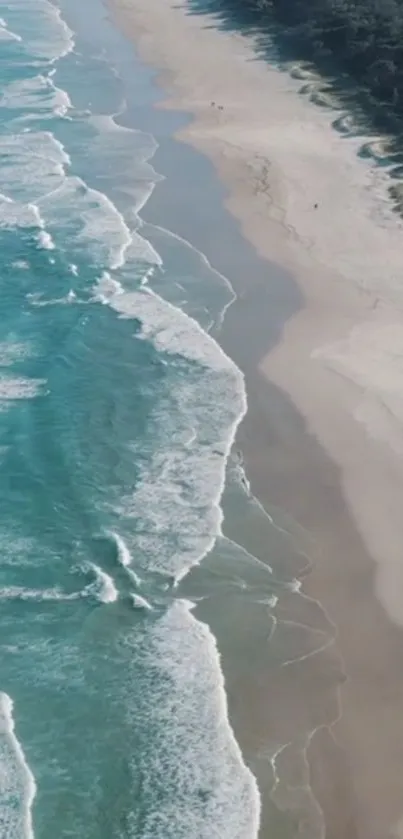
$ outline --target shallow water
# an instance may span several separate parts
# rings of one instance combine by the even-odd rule
[[[62,837],[225,837],[249,839],[257,834],[260,803],[255,777],[246,765],[228,720],[226,696],[215,639],[209,627],[219,601],[222,625],[214,630],[231,641],[226,661],[239,656],[246,638],[228,618],[248,608],[254,640],[271,638],[276,622],[273,613],[281,593],[298,593],[284,558],[292,550],[283,529],[251,498],[239,459],[230,454],[236,429],[247,408],[243,375],[209,334],[217,331],[235,295],[228,279],[210,266],[204,255],[167,228],[153,227],[149,242],[138,213],[162,177],[151,166],[157,142],[142,128],[141,113],[158,98],[149,73],[135,60],[131,48],[111,26],[97,0],[84,8],[75,0],[63,0],[62,14],[47,0],[0,1],[2,89],[0,103],[0,274],[3,314],[0,325],[0,535],[1,663],[0,814],[2,835],[14,839]],[[284,662],[296,645],[287,637],[273,654]],[[273,747],[266,738],[265,761],[273,777]],[[304,655],[317,641],[308,638],[295,655]],[[224,479],[227,535],[222,536]],[[252,764],[255,742],[247,758]]]

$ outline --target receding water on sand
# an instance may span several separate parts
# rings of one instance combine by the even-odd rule
[[[297,828],[305,836],[323,837],[325,828],[322,812],[310,789],[307,753],[310,741],[317,728],[335,721],[339,714],[338,686],[341,663],[334,647],[335,630],[320,604],[301,593],[299,581],[292,574],[309,565],[309,557],[303,552],[312,548],[304,534],[280,513],[268,514],[247,491],[237,458],[233,457],[229,463],[226,489],[223,500],[225,534],[218,538],[214,549],[198,568],[192,570],[180,586],[179,592],[196,603],[195,616],[208,623],[218,640],[229,703],[230,717],[245,758],[258,780],[262,797],[262,835],[293,836]]]

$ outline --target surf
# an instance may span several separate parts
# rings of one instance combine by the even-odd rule
[[[10,247],[14,286],[22,288],[13,308],[24,313],[19,327],[25,336],[31,323],[38,346],[27,359],[13,361],[0,382],[0,401],[13,408],[13,427],[6,427],[8,474],[14,474],[13,495],[1,486],[11,524],[36,536],[32,547],[7,541],[15,562],[0,590],[4,615],[21,646],[18,624],[13,624],[15,605],[32,609],[32,649],[39,662],[35,696],[58,697],[53,724],[58,732],[60,696],[72,686],[85,701],[77,710],[79,722],[98,701],[97,678],[103,685],[103,671],[122,730],[133,712],[132,699],[136,689],[147,699],[143,720],[144,751],[140,759],[135,749],[124,756],[128,766],[139,758],[149,779],[168,766],[179,779],[178,800],[167,801],[165,813],[156,812],[151,780],[149,806],[141,836],[190,835],[210,835],[212,823],[219,822],[222,835],[255,836],[259,818],[259,796],[254,778],[245,765],[228,719],[225,691],[216,645],[211,632],[192,615],[192,604],[176,599],[178,582],[211,552],[223,526],[222,500],[227,462],[237,428],[247,409],[243,374],[195,318],[160,294],[165,268],[160,254],[145,236],[140,211],[161,178],[151,164],[157,145],[151,134],[120,126],[125,107],[105,117],[75,107],[74,84],[64,92],[60,79],[63,73],[83,89],[86,82],[73,57],[77,37],[55,8],[42,0],[11,2],[6,25],[20,37],[11,43],[21,68],[32,62],[28,75],[3,86],[1,106],[8,130],[0,135],[0,150],[4,163],[4,193],[0,207],[0,229]],[[175,748],[185,730],[186,767],[201,765],[189,798],[182,770],[183,753]],[[87,754],[89,776],[108,743],[99,729]],[[118,358],[143,359],[136,372],[144,381],[134,383],[130,367],[101,352],[110,340]],[[151,757],[146,743],[150,709],[160,725],[155,735],[160,746]],[[148,694],[139,683],[143,646],[151,651],[145,670],[155,678]],[[78,760],[67,789],[79,812],[94,803],[78,801],[73,781],[82,769]],[[128,417],[124,391],[137,384],[139,408]],[[234,297],[229,284],[221,277],[222,289],[217,321]],[[31,735],[39,762],[49,759],[32,721]],[[108,368],[99,375],[99,358],[110,360],[117,377],[116,393]],[[42,774],[41,807],[53,800]],[[85,577],[78,585],[70,576],[78,568]],[[63,770],[70,757],[61,751],[57,758]],[[111,544],[93,546],[101,532]],[[205,715],[202,699],[207,700],[213,723]],[[195,257],[209,271],[209,263],[195,250]],[[131,672],[133,690],[122,693]],[[163,716],[177,704],[179,716]],[[95,655],[102,670],[99,676],[91,658]],[[120,673],[115,668],[120,655],[125,664]],[[172,691],[158,692],[167,679]],[[193,672],[192,685],[187,685],[186,672]],[[131,644],[129,661],[122,657]],[[19,677],[9,665],[17,686]]]
[[[0,696],[0,827],[2,835],[11,839],[34,839],[32,816],[32,808],[36,792],[36,786],[34,777],[26,761],[23,749],[15,733],[15,725],[13,717],[13,701],[4,691]]]

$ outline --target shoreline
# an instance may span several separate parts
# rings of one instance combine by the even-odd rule
[[[211,158],[229,193],[225,205],[240,221],[245,235],[264,259],[275,259],[293,273],[305,297],[305,306],[285,324],[283,339],[269,353],[237,347],[237,337],[251,296],[255,315],[257,298],[272,306],[270,291],[257,284],[250,291],[246,279],[236,304],[229,309],[223,332],[223,346],[247,374],[249,412],[238,434],[253,492],[264,502],[284,508],[311,534],[319,547],[314,570],[304,582],[304,591],[322,603],[338,629],[338,642],[349,679],[343,686],[343,715],[335,730],[338,743],[330,742],[325,729],[313,738],[310,763],[313,785],[326,816],[329,837],[389,836],[402,817],[398,779],[403,763],[396,734],[403,684],[398,672],[402,636],[395,624],[403,625],[403,598],[399,598],[399,498],[403,483],[400,467],[400,371],[394,346],[400,341],[398,318],[403,302],[398,285],[399,257],[397,243],[402,229],[384,202],[382,177],[367,164],[343,153],[341,176],[352,177],[360,202],[373,190],[377,200],[356,227],[357,204],[346,205],[342,191],[331,206],[324,201],[332,183],[326,170],[332,161],[336,167],[343,140],[334,133],[333,157],[318,155],[319,141],[302,120],[295,140],[302,144],[303,154],[289,173],[281,159],[283,134],[269,138],[257,111],[275,76],[279,81],[277,119],[283,114],[285,131],[290,106],[316,114],[315,123],[327,118],[297,96],[297,83],[260,62],[248,66],[253,51],[250,40],[204,27],[203,18],[185,17],[181,2],[174,9],[159,0],[149,0],[146,8],[123,0],[113,3],[126,33],[132,35],[142,58],[163,70],[159,80],[172,97],[163,107],[192,112],[195,118],[178,136]],[[318,237],[312,235],[318,215],[303,190],[304,179],[311,186],[313,164],[324,187],[319,199],[321,218]],[[288,410],[282,394],[286,392],[304,420],[287,426]],[[266,383],[278,389],[278,407],[267,406]],[[388,721],[379,732],[375,723],[387,696]],[[223,96],[225,115],[211,104],[214,91]],[[380,276],[380,260],[370,259],[377,250],[382,254],[388,277]],[[289,163],[296,148],[285,145],[283,160]],[[223,82],[212,85],[212,77],[221,66]],[[190,34],[184,51],[177,46],[184,34]],[[354,261],[357,239],[364,259]],[[210,72],[205,72],[207,52],[212,59]],[[342,269],[336,274],[333,266],[337,255]],[[320,766],[325,767],[326,782],[318,776]],[[382,388],[385,373],[388,386],[386,396]],[[377,600],[372,593],[374,578],[377,585]],[[372,789],[382,790],[373,801]],[[260,95],[251,92],[255,81]]]

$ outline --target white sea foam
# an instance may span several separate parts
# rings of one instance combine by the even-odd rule
[[[41,214],[48,229],[51,225],[61,227],[68,231],[71,252],[84,250],[98,265],[115,270],[124,264],[127,249],[132,243],[132,236],[121,214],[107,196],[97,190],[89,188],[79,177],[63,178],[55,190],[51,190],[38,201]]]
[[[250,483],[245,471],[241,453],[240,455],[238,452],[231,465],[231,473],[234,480],[237,484],[246,494],[249,498],[251,495],[251,488]]]
[[[138,229],[142,224],[138,213],[148,200],[157,182],[163,179],[155,170],[149,162],[153,156],[158,146],[153,136],[142,131],[118,125],[114,116],[90,116],[89,122],[97,130],[89,144],[87,154],[91,161],[91,167],[98,175],[102,182],[108,181],[109,172],[113,171],[114,200],[117,208],[125,219],[131,231],[131,240],[125,252],[126,263],[141,261],[161,265],[161,258],[150,242],[139,234]]]
[[[118,593],[111,577],[95,564],[90,563],[82,568],[85,572],[90,572],[94,579],[81,589],[71,592],[66,592],[58,586],[49,588],[39,589],[33,589],[22,586],[13,585],[0,587],[0,601],[18,600],[38,602],[69,601],[75,601],[84,598],[94,598],[105,604],[113,602],[117,599]]]
[[[52,118],[56,115],[64,116],[71,107],[71,102],[67,92],[54,85],[53,78],[49,75],[40,74],[32,78],[27,78],[11,82],[4,86],[1,92],[0,106],[9,110],[26,111],[24,118],[37,118],[38,114]]]
[[[59,188],[65,180],[65,166],[70,165],[70,159],[62,144],[49,131],[30,131],[19,134],[0,135],[0,153],[2,160],[2,189],[8,199],[26,204],[34,204],[41,198]]]
[[[132,603],[134,608],[142,610],[152,611],[152,605],[143,597],[137,594],[132,593],[131,596]]]
[[[41,227],[41,220],[38,208],[32,204],[25,204],[18,201],[14,201],[8,197],[0,193],[0,228],[6,228],[23,227],[30,228]],[[21,267],[23,262],[25,267],[30,267],[22,260],[18,260],[14,264]]]
[[[238,425],[246,410],[246,400],[243,376],[236,366],[210,336],[191,318],[153,293],[143,290],[111,297],[110,303],[120,314],[140,319],[144,335],[160,350],[176,355],[186,363],[186,370],[175,378],[175,388],[160,394],[148,423],[153,441],[153,455],[142,468],[134,495],[122,499],[119,512],[140,522],[136,529],[136,547],[140,561],[145,567],[166,571],[179,579],[209,552],[221,530],[222,516],[220,501],[224,486],[226,463]],[[135,454],[140,443],[133,442]]]
[[[63,89],[54,84],[51,73],[47,78],[47,85],[51,92],[50,96],[53,112],[59,116],[66,116],[72,105],[70,98],[67,92]]]
[[[142,131],[118,125],[113,116],[92,116],[89,121],[98,130],[89,147],[89,153],[97,162],[97,167],[101,174],[112,170],[114,183],[119,183],[123,192],[131,197],[131,218],[135,223],[136,227],[139,223],[138,214],[149,198],[155,186],[163,177],[157,173],[149,162],[155,153],[158,146],[153,136]]]
[[[77,302],[77,297],[74,290],[70,289],[68,293],[64,297],[56,298],[44,299],[43,294],[39,293],[29,293],[25,296],[32,306],[40,308],[43,307],[58,305],[66,305],[73,304]]]
[[[12,26],[15,19],[19,35],[22,39],[24,48],[31,57],[47,60],[52,63],[70,52],[74,46],[73,32],[64,21],[58,8],[49,0],[20,0],[16,3],[9,0],[4,10],[7,20],[7,26]]]
[[[38,234],[38,243],[40,247],[46,250],[51,250],[55,249],[55,245],[50,233],[45,230],[40,230]]]
[[[203,366],[219,371],[227,371],[232,373],[243,389],[243,376],[236,366],[220,347],[201,327],[194,319],[176,307],[153,292],[147,285],[137,291],[129,292],[111,301],[112,307],[123,315],[141,320],[143,336],[152,341],[155,347],[159,350],[171,354],[180,355]]]
[[[149,163],[158,148],[158,144],[154,136],[141,130],[119,124],[116,120],[120,115],[95,115],[90,116],[90,123],[97,128],[97,135],[93,147],[99,157],[105,160],[109,159],[110,163],[115,163],[115,158],[109,156],[115,154],[115,150],[111,148],[111,140],[113,136],[113,145],[116,150],[118,157],[122,159],[121,167],[118,167],[117,174],[127,174],[126,165],[129,161],[126,155],[131,154],[130,163],[136,162],[136,178],[138,173],[140,177],[145,171],[149,179],[159,181],[165,179]],[[141,164],[148,164],[148,168],[143,169]]]
[[[255,779],[245,764],[229,723],[225,690],[216,642],[206,625],[197,621],[191,613],[192,603],[178,599],[153,626],[150,641],[143,640],[145,665],[149,664],[153,689],[146,701],[150,704],[151,727],[145,726],[153,747],[135,756],[139,762],[144,798],[150,802],[155,801],[155,807],[148,806],[143,814],[141,839],[209,839],[213,836],[222,839],[253,839],[257,836],[260,812],[260,797]],[[161,692],[155,695],[159,674],[163,686]],[[139,641],[137,633],[132,642],[138,652]],[[132,713],[138,718],[139,708],[133,705]],[[155,794],[156,789],[165,791],[160,797]]]
[[[33,379],[8,375],[3,374],[0,378],[0,406],[4,408],[11,401],[30,398],[33,398],[42,392],[46,384],[46,380],[40,379]]]
[[[68,231],[71,247],[90,252],[96,264],[115,270],[123,266],[126,260],[137,262],[139,260],[153,264],[161,263],[159,256],[147,240],[134,230],[130,231],[122,214],[105,194],[89,187],[78,177],[66,177],[66,169],[70,164],[70,158],[62,144],[48,131],[27,130],[18,134],[12,134],[0,137],[0,152],[4,163],[2,185],[4,193],[0,202],[0,225],[4,227],[21,226],[38,226],[42,228],[38,238],[42,247],[52,248],[52,228],[61,228]],[[38,94],[49,96],[49,89],[54,94],[56,89],[51,78],[39,76],[34,80],[29,80],[16,86],[10,86],[3,94],[3,103],[15,102],[33,106],[30,97],[38,98]],[[19,95],[25,83],[27,87],[28,103]],[[114,127],[118,135],[132,133]],[[69,103],[65,100],[63,105],[67,107]],[[52,101],[53,111],[56,104]]]
[[[128,567],[126,570],[127,575],[135,587],[138,588],[141,586],[142,582],[141,578],[139,576],[133,569]]]
[[[110,303],[122,316],[141,320],[143,337],[151,341],[159,352],[179,358],[182,365],[178,383],[158,401],[151,421],[155,434],[155,454],[141,475],[134,497],[121,500],[125,514],[142,521],[142,532],[136,536],[146,566],[172,573],[178,579],[212,547],[221,525],[220,501],[224,484],[225,466],[237,426],[247,407],[241,372],[195,321],[148,290],[126,295],[117,279],[104,272],[95,291],[95,299]],[[147,813],[144,838],[165,839],[170,836],[203,839],[214,831],[224,839],[248,839],[257,832],[259,801],[255,780],[245,766],[228,722],[224,686],[215,643],[207,628],[192,617],[189,604],[181,602],[173,606],[157,627],[151,665],[157,659],[173,686],[157,709],[167,739],[145,768],[151,786],[176,754],[178,787],[167,810]],[[38,239],[44,247],[56,229],[67,230],[72,260],[76,249],[85,250],[100,267],[114,270],[143,260],[151,265],[162,263],[157,253],[137,231],[131,231],[122,214],[105,195],[86,186],[79,178],[65,177],[69,160],[62,146],[44,132],[30,131],[11,143],[3,143],[7,172],[4,189],[14,202],[28,201],[38,204]],[[93,563],[89,567],[96,578],[81,591],[68,594],[53,589],[39,595],[71,599],[95,596],[104,603],[114,603],[119,595],[112,577]],[[134,135],[112,123],[108,130],[114,132],[113,145],[102,137],[92,151],[114,166],[118,158],[124,176]],[[155,182],[155,173],[147,162],[155,148],[150,142],[143,161],[143,176],[138,193],[129,183],[126,191],[134,190],[136,214],[147,199]],[[141,582],[131,567],[130,551],[122,538],[114,533],[119,562],[137,586]],[[145,598],[132,594],[133,607],[148,610],[153,607]],[[72,301],[65,298],[58,301],[35,300],[33,305]],[[47,51],[37,42],[37,55]],[[189,788],[192,803],[199,804],[189,811]],[[146,134],[136,138],[146,146]]]
[[[97,253],[100,249],[104,250],[104,241],[105,227],[100,227],[100,221],[104,223],[105,218],[113,220],[114,224],[110,226],[108,231],[109,235],[107,263],[113,271],[124,265],[126,251],[131,243],[132,238],[123,217],[107,196],[100,192],[93,190],[88,190],[89,206],[81,209],[81,217],[85,224],[79,237],[86,242],[92,243],[92,249]],[[94,212],[93,208],[96,201],[98,213]]]
[[[197,379],[178,377],[169,398],[158,402],[160,417],[153,426],[154,455],[141,474],[134,497],[123,499],[122,511],[142,523],[136,530],[136,546],[147,567],[173,572],[177,580],[212,547],[221,527],[222,515],[220,504],[224,484],[226,463],[238,424],[247,409],[242,373],[194,320],[153,293],[144,289],[129,294],[110,293],[109,302],[122,316],[140,319],[143,335],[159,350],[185,359],[198,367]],[[255,778],[245,765],[228,721],[225,691],[215,640],[205,625],[197,622],[190,613],[190,604],[178,601],[157,627],[159,661],[171,680],[162,702],[157,699],[155,714],[165,735],[150,762],[148,753],[143,775],[154,789],[167,764],[174,766],[175,792],[170,796],[168,805],[146,813],[143,838],[158,839],[211,836],[213,832],[232,839],[248,839],[257,835],[260,815],[260,798]],[[155,671],[156,657],[154,647],[149,663]],[[134,595],[134,606],[148,607]]]
[[[162,260],[160,256],[148,240],[139,234],[136,230],[132,230],[131,237],[131,241],[126,251],[127,270],[130,273],[132,265],[137,267],[140,261],[151,264],[151,269],[157,265],[162,266]]]
[[[122,284],[117,280],[111,276],[109,272],[105,271],[95,285],[93,291],[93,300],[100,302],[105,305],[108,304],[113,297],[118,294],[122,294],[124,291]]]
[[[118,560],[122,566],[126,568],[131,565],[132,559],[130,552],[126,544],[121,536],[115,532],[111,532],[109,534],[114,541],[116,545],[117,549]]]
[[[29,270],[30,266],[28,261],[26,260],[15,260],[15,261],[11,263],[14,268],[21,270]]]
[[[116,545],[117,553],[117,559],[137,588],[141,585],[141,580],[137,573],[131,568],[132,558],[129,548],[123,538],[117,533],[113,531],[108,531],[107,536],[111,538]]]
[[[7,28],[7,24],[4,18],[0,17],[0,41],[14,41],[21,42],[21,36]]]
[[[0,601],[16,600],[42,602],[53,601],[75,600],[83,596],[82,592],[75,592],[67,594],[57,587],[45,589],[31,589],[20,586],[6,586],[0,588]]]
[[[4,693],[0,693],[0,835],[6,839],[33,839],[32,807],[36,792],[35,779],[27,764],[23,750],[16,736],[13,715],[13,703],[10,697]]]
[[[91,148],[105,160],[109,158],[110,163],[115,163],[115,157],[111,158],[108,156],[117,153],[118,157],[122,159],[121,172],[127,175],[126,166],[127,162],[126,155],[131,154],[130,162],[136,162],[136,178],[139,168],[140,176],[143,172],[141,164],[148,163],[158,149],[158,144],[152,134],[133,128],[120,125],[116,121],[116,115],[91,115],[90,122],[99,130]],[[165,179],[149,164],[149,168],[145,170],[150,178],[159,181]],[[112,136],[114,149],[111,149],[111,138]]]
[[[7,341],[0,341],[0,367],[7,367],[12,365],[16,362],[24,360],[32,354],[32,349],[27,342],[16,341],[11,335]]]
[[[118,597],[118,592],[112,578],[97,565],[91,562],[89,566],[92,570],[95,576],[95,581],[86,587],[86,592],[95,595],[99,600],[105,604],[115,602]]]

